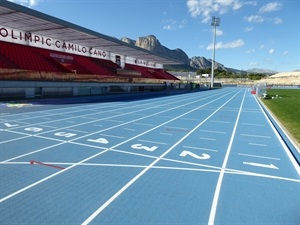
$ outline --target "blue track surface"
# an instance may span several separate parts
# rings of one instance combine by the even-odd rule
[[[102,102],[92,102],[76,104],[32,104],[18,105],[22,108],[9,107],[1,107],[0,116],[0,183],[0,224],[10,225],[17,224],[73,224],[164,225],[201,224],[248,225],[261,224],[300,225],[300,168],[290,151],[268,118],[258,101],[247,88],[224,88],[217,90],[126,101]]]

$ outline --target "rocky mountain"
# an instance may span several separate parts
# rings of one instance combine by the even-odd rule
[[[136,46],[153,52],[160,55],[177,60],[182,62],[185,64],[189,64],[190,60],[186,53],[183,50],[179,49],[171,50],[161,44],[157,38],[153,35],[148,35],[150,36],[142,37],[138,37],[136,41],[133,40],[128,38],[121,38],[121,41],[123,41],[127,43],[132,44]]]
[[[170,49],[162,45],[157,38],[153,35],[147,35],[149,36],[142,37],[138,37],[136,41],[126,37],[122,38],[121,37],[121,41],[125,42],[150,51],[154,52],[154,53],[183,62],[185,68],[190,67],[194,69],[200,69],[211,68],[212,63],[212,59],[207,59],[204,57],[197,56],[190,58],[188,56],[184,51],[178,48],[173,50]],[[222,70],[227,70],[227,68],[223,65],[221,63],[215,62],[215,68],[224,69]]]
[[[195,69],[202,69],[211,68],[212,64],[212,59],[206,59],[205,57],[197,56],[190,58],[188,56],[184,51],[179,48],[172,50],[162,45],[157,38],[153,35],[149,35],[144,37],[138,37],[136,41],[125,37],[120,40],[127,43],[153,52],[154,53],[183,62],[184,65],[170,66],[170,68],[174,68],[178,70],[180,68],[188,69],[186,68]],[[215,68],[236,73],[244,74],[251,73],[268,73],[272,74],[277,73],[274,71],[259,69],[255,69],[247,71],[243,71],[231,68],[226,67],[220,63],[215,61],[214,66]]]

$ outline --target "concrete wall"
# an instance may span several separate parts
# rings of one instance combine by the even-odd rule
[[[158,91],[163,90],[170,87],[164,84],[146,84],[124,83],[94,83],[72,82],[53,82],[31,81],[0,81],[0,99],[4,100],[15,99],[37,98],[58,97],[84,96],[95,95],[99,95],[113,93],[126,93],[135,92]]]

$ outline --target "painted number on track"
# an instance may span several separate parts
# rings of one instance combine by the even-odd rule
[[[209,157],[211,156],[205,153],[200,154],[202,155],[198,155],[192,152],[188,151],[184,150],[186,151],[182,151],[180,155],[180,156],[185,157],[188,155],[194,158],[204,160],[211,158]]]
[[[159,147],[156,146],[148,147],[141,144],[135,144],[131,146],[133,149],[137,149],[142,150],[153,152],[154,151]]]

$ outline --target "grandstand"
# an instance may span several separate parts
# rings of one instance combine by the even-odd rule
[[[147,90],[147,86],[164,88],[171,83],[181,82],[180,80],[163,69],[163,65],[181,64],[181,62],[158,55],[144,49],[136,47],[116,39],[36,11],[7,1],[0,1],[0,97],[23,97],[30,98],[41,96],[41,92],[51,87],[55,89],[67,86],[72,88],[71,95],[78,95],[78,87],[99,88],[103,91],[92,92],[88,93],[102,94],[115,89],[110,87],[121,85],[127,87],[123,89],[128,92],[135,90]],[[13,92],[19,92],[18,96],[14,96]],[[69,82],[64,84],[60,82]]]

